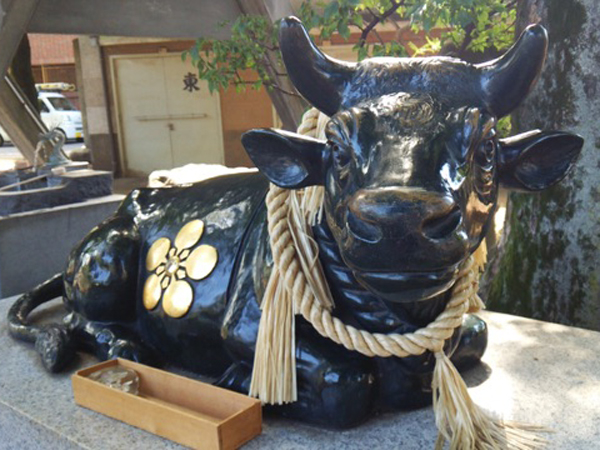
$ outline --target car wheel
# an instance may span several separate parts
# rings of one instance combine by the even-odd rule
[[[66,143],[68,139],[66,134],[65,131],[59,128],[54,129],[59,133],[63,135],[64,136],[64,140]]]

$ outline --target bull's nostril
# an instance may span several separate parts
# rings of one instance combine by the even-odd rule
[[[365,221],[358,218],[353,214],[349,213],[347,217],[347,227],[352,235],[356,238],[368,243],[374,244],[380,241],[382,237],[381,231],[379,227],[371,223]]]
[[[431,239],[439,240],[447,237],[455,231],[461,223],[462,215],[459,207],[455,206],[450,212],[439,216],[435,216],[425,220],[422,226],[422,231],[425,236]]]

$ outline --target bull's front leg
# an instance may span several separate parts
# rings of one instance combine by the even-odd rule
[[[296,352],[298,401],[282,406],[268,406],[266,411],[331,428],[347,428],[358,424],[368,418],[375,400],[375,364],[372,358],[365,357],[355,352],[348,351],[341,346],[319,335],[312,326],[299,316],[296,316]],[[258,298],[263,294],[256,289],[251,270],[240,273],[232,293],[222,332],[225,342],[225,347],[235,362],[216,384],[245,394],[249,392],[260,313]]]
[[[375,402],[375,369],[373,359],[349,351],[329,340],[320,336],[304,319],[296,316],[296,344],[297,388],[298,398],[296,402],[279,406],[266,406],[267,412],[330,428],[349,428],[367,420]],[[259,311],[258,305],[254,300],[246,304],[247,308],[240,310],[239,320],[229,323],[227,345],[237,361],[224,375],[217,385],[243,393],[248,393],[251,379]]]
[[[355,426],[368,419],[376,399],[376,384],[374,360],[353,352],[348,351],[339,345],[321,336],[303,319],[296,316],[296,336],[297,402],[276,406],[266,405],[267,412],[329,428],[343,429]],[[239,334],[235,344],[231,339],[235,332],[232,328],[229,342],[230,348],[235,348],[238,360],[225,374],[217,384],[244,393],[248,393],[251,379],[256,334],[252,342],[248,341],[246,346],[242,341],[243,337]],[[258,313],[257,305],[254,313]]]
[[[280,406],[269,407],[280,415],[331,428],[342,429],[355,426],[368,419],[372,412],[376,397],[376,370],[373,359],[347,350],[330,340],[319,335],[313,327],[301,318],[297,316],[297,348],[296,352],[298,397],[296,402]]]
[[[435,357],[430,351],[422,355],[403,358],[375,358],[377,362],[378,385],[377,394],[377,409],[384,411],[391,411],[413,409],[429,405],[432,400],[432,393],[431,389],[432,375],[435,364]],[[487,327],[485,322],[475,315],[469,314],[464,317],[462,326],[456,330],[453,336],[447,340],[444,349],[451,359],[453,364],[460,370],[467,370],[479,362],[487,346]]]

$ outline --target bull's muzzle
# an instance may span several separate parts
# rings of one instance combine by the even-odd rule
[[[392,239],[412,234],[417,239],[440,241],[452,238],[463,220],[460,209],[454,200],[450,195],[428,191],[421,188],[405,187],[388,187],[376,189],[366,189],[358,191],[350,201],[348,207],[347,224],[348,232],[356,239],[366,243],[375,244],[386,239]]]
[[[346,218],[339,244],[344,261],[353,271],[358,281],[377,295],[390,301],[401,302],[420,300],[441,294],[450,288],[454,282],[458,266],[468,255],[468,239],[460,207],[449,194],[411,187],[387,187],[374,189],[363,189],[355,193],[349,201],[346,211]]]

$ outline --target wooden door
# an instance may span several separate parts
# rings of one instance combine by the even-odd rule
[[[127,173],[137,175],[147,174],[154,170],[175,168],[189,163],[224,163],[219,94],[210,94],[206,83],[197,79],[195,70],[189,62],[182,62],[179,54],[171,55],[161,55],[121,57],[113,59],[117,101],[119,113],[120,140],[124,166]]]

